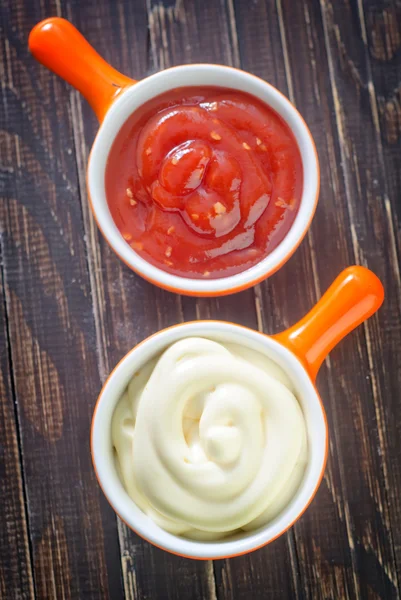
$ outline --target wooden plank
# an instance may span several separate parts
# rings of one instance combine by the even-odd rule
[[[34,598],[34,585],[32,569],[27,517],[25,505],[24,487],[20,453],[18,443],[18,433],[16,419],[12,378],[12,368],[9,348],[3,284],[3,278],[0,278],[0,337],[1,341],[0,360],[0,438],[1,442],[0,463],[0,501],[2,509],[2,516],[0,520],[0,597],[12,600]]]
[[[401,246],[401,204],[398,200],[401,188],[401,170],[400,166],[401,146],[401,59],[400,55],[401,37],[401,6],[400,2],[389,3],[382,0],[365,0],[362,6],[359,2],[358,16],[361,23],[361,33],[364,44],[365,60],[367,60],[372,84],[370,88],[372,103],[372,109],[375,113],[376,128],[379,133],[379,147],[382,154],[383,167],[385,172],[389,201],[386,205],[386,210],[390,207],[395,230],[394,235],[399,255]]]
[[[388,95],[388,86],[400,87],[401,71],[400,39],[394,38],[394,46],[390,43],[400,23],[394,19],[401,14],[399,3],[368,3],[366,17],[361,3],[321,3],[334,97],[338,99],[335,105],[337,126],[339,131],[350,218],[354,226],[356,251],[362,261],[366,261],[381,278],[387,293],[385,307],[374,320],[365,327],[366,345],[375,415],[378,425],[379,455],[375,470],[382,487],[380,499],[376,497],[382,528],[381,536],[387,537],[393,556],[382,558],[383,567],[399,591],[401,560],[401,508],[397,499],[401,483],[401,474],[395,466],[398,462],[401,450],[399,435],[401,424],[401,408],[398,401],[401,380],[400,357],[398,352],[401,312],[401,292],[399,238],[399,207],[401,158],[395,147],[398,138],[389,137],[395,144],[388,144],[391,119],[380,119],[379,100],[381,91]],[[379,78],[377,61],[382,58],[378,36],[378,23],[387,43],[387,51],[391,61],[391,69],[387,71],[381,59]],[[372,57],[368,53],[368,25],[370,33]],[[369,547],[377,545],[377,541],[368,537]],[[389,129],[382,128],[387,123]]]
[[[2,91],[3,110],[1,116],[2,155],[0,219],[2,223],[4,273],[13,369],[20,435],[36,592],[39,598],[122,598],[121,574],[116,521],[98,488],[91,464],[89,449],[89,429],[92,410],[100,384],[96,358],[96,341],[83,234],[82,216],[78,197],[76,167],[73,151],[68,88],[35,62],[28,54],[27,39],[31,27],[45,15],[29,2],[7,3],[1,5],[3,82]],[[58,7],[48,4],[47,9],[53,15]]]
[[[108,247],[97,230],[86,201],[85,170],[88,152],[96,132],[97,124],[86,103],[73,92],[72,97],[73,125],[85,227],[91,284],[96,322],[96,336],[98,348],[98,360],[103,379],[125,353],[137,343],[155,331],[183,320],[183,310],[180,297],[154,287],[127,269]],[[120,522],[119,532],[125,596],[133,599],[156,598],[172,598],[215,599],[215,588],[212,563],[197,562],[176,557],[161,551],[141,539]],[[136,78],[141,78],[153,67],[148,54],[148,12],[145,3],[128,1],[116,4],[105,0],[94,5],[70,2],[66,6],[66,14],[103,56],[121,71]],[[114,43],[110,44],[110,35],[114,35]]]
[[[384,196],[385,218],[388,224],[389,246],[393,271],[390,276],[394,291],[390,290],[401,302],[401,282],[399,269],[401,253],[401,205],[400,201],[401,187],[401,6],[399,2],[391,3],[369,0],[358,4],[358,11],[363,47],[359,43],[359,49],[363,54],[366,66],[371,110],[375,128],[380,167],[385,183]],[[401,579],[401,513],[393,485],[399,485],[400,480],[387,480],[393,542],[398,574],[399,586]],[[390,447],[389,465],[385,467],[388,475],[397,470],[396,463],[401,451],[396,429],[391,429],[387,442]],[[388,377],[381,380],[380,389],[384,412],[387,416],[385,428],[392,419],[391,414],[386,407],[389,384]],[[390,384],[395,394],[399,396],[400,377],[395,377],[399,366],[387,363],[393,377]],[[394,332],[390,343],[394,346],[399,338],[399,326],[398,335]],[[392,328],[391,322],[386,322],[386,328]],[[401,413],[398,409],[398,421]]]

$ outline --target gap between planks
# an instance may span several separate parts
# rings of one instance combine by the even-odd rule
[[[3,258],[4,254],[2,244],[2,239],[0,235],[0,299],[3,303],[4,317],[4,327],[5,338],[4,342],[7,356],[7,365],[9,372],[11,399],[13,406],[13,411],[15,427],[17,448],[17,456],[19,471],[16,475],[20,482],[19,489],[20,502],[24,518],[21,527],[24,540],[25,551],[27,559],[27,577],[29,588],[29,593],[31,598],[37,598],[34,570],[34,566],[32,542],[31,538],[27,494],[25,480],[26,482],[23,460],[23,453],[22,442],[20,432],[20,423],[17,408],[17,402],[13,364],[11,345],[11,340],[9,322],[9,310],[7,300],[7,296]]]

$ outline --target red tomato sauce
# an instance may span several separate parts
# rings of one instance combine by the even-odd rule
[[[303,169],[299,148],[289,127],[275,111],[251,95],[227,89],[212,87],[174,89],[148,102],[128,119],[116,137],[109,156],[105,176],[107,200],[113,219],[127,243],[147,261],[166,271],[180,276],[196,278],[220,278],[246,270],[268,255],[283,239],[293,223],[299,206],[303,185]]]

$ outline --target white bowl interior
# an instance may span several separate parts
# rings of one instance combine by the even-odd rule
[[[125,356],[112,373],[100,394],[92,425],[92,456],[101,486],[111,505],[122,519],[140,535],[160,547],[172,552],[195,558],[218,558],[248,552],[267,543],[285,531],[303,511],[313,496],[320,480],[325,463],[327,436],[326,422],[318,394],[300,361],[287,349],[270,337],[237,325],[216,321],[181,324],[162,331],[146,340]],[[273,359],[288,375],[294,384],[307,425],[309,461],[301,484],[295,495],[282,513],[262,528],[220,541],[206,542],[194,541],[174,535],[162,529],[140,510],[127,493],[117,473],[111,439],[111,421],[115,407],[133,374],[150,359],[178,340],[189,336],[200,336],[223,342],[230,342],[245,345]]]
[[[314,143],[305,122],[290,101],[271,85],[251,74],[225,66],[201,64],[176,67],[159,72],[137,83],[125,91],[113,104],[101,125],[93,146],[88,166],[88,185],[94,210],[99,227],[113,248],[125,262],[145,277],[159,283],[164,287],[190,293],[216,293],[248,285],[277,269],[281,263],[287,259],[303,238],[314,212],[319,186],[319,170]],[[220,279],[208,280],[185,278],[170,274],[149,263],[136,253],[125,241],[118,230],[111,216],[107,203],[105,191],[105,170],[109,153],[116,136],[124,123],[133,112],[150,99],[174,88],[201,85],[231,88],[252,94],[273,108],[286,121],[293,133],[300,149],[303,165],[303,191],[299,210],[291,229],[282,241],[268,256],[255,266],[241,273]]]

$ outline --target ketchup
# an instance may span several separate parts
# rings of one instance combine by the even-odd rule
[[[127,243],[147,261],[166,271],[183,277],[202,278],[220,278],[246,270],[268,255],[283,239],[291,227],[298,209],[303,187],[303,172],[300,152],[290,128],[275,111],[251,95],[227,89],[212,87],[191,87],[172,90],[149,101],[127,120],[116,137],[107,162],[105,179],[107,200],[113,219]]]

